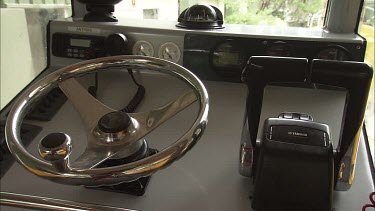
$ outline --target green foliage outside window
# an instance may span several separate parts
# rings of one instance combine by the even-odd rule
[[[291,0],[287,1],[283,0],[246,0],[248,1],[240,0],[219,0],[219,2],[224,4],[225,12],[224,10],[226,24],[227,23],[259,25],[284,26],[310,27],[319,26],[321,27],[325,12],[327,0]]]

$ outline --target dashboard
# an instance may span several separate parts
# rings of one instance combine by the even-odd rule
[[[177,28],[173,23],[160,21],[145,20],[137,21],[137,25],[117,23],[112,25],[100,24],[73,22],[53,22],[51,26],[52,42],[51,62],[59,64],[67,58],[80,59],[89,59],[112,55],[130,54],[156,57],[168,60],[184,66],[193,72],[201,79],[206,80],[240,82],[241,72],[248,59],[252,56],[264,56],[297,57],[312,59],[320,59],[350,61],[363,61],[366,49],[366,41],[358,35],[328,33],[321,29],[311,29],[291,28],[287,30],[280,28],[229,25],[223,29],[211,30],[186,30]]]

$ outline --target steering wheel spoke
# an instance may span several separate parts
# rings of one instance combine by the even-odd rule
[[[91,169],[95,167],[106,160],[114,156],[118,153],[130,155],[137,151],[142,145],[144,141],[135,140],[134,137],[129,137],[131,138],[130,142],[128,139],[118,142],[111,144],[101,142],[99,138],[92,133],[89,133],[87,140],[87,146],[84,152],[72,163],[71,163],[70,167],[77,169]]]
[[[140,124],[136,126],[137,129],[135,133],[133,138],[137,140],[143,137],[155,129],[163,123],[193,103],[197,100],[197,97],[192,89],[184,94],[180,96],[175,100],[161,107],[147,112],[133,113],[128,114],[131,118],[135,119],[138,124]]]
[[[102,103],[93,97],[75,78],[69,78],[59,83],[59,86],[61,89],[72,103],[81,116],[82,119],[88,131],[92,131],[92,130],[97,124],[99,119],[106,114],[115,111]]]
[[[112,147],[102,147],[92,146],[87,148],[86,148],[84,152],[80,156],[79,158],[72,163],[71,163],[70,167],[74,169],[91,169],[95,167],[106,160],[111,156],[113,155],[113,153],[110,148]]]

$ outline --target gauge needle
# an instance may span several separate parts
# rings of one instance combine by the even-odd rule
[[[165,52],[171,60],[172,59],[173,59],[171,55],[170,56],[170,51],[167,47],[165,50]]]
[[[146,53],[144,51],[144,47],[142,46],[141,45],[140,50],[141,54],[144,56],[146,56]]]

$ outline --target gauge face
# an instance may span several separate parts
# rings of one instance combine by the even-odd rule
[[[243,56],[239,47],[235,45],[231,42],[227,42],[221,44],[216,47],[212,54],[212,64],[215,69],[221,69],[225,68],[227,71],[230,70],[236,70],[239,69],[240,71],[243,63]]]
[[[174,43],[170,42],[168,42],[164,44],[159,48],[159,58],[160,58],[177,63],[179,60],[181,56],[181,52],[179,47]]]
[[[348,52],[343,48],[339,47],[328,47],[318,52],[318,53],[314,58],[329,60],[334,60],[343,61],[350,60],[349,57],[350,57]]]
[[[285,42],[277,41],[278,42],[274,42],[266,51],[266,55],[273,56],[275,56],[288,57],[292,55],[291,51],[291,47],[286,43]]]
[[[150,43],[146,41],[138,41],[134,44],[132,52],[134,56],[135,55],[152,56],[154,56],[154,49],[151,43]]]

